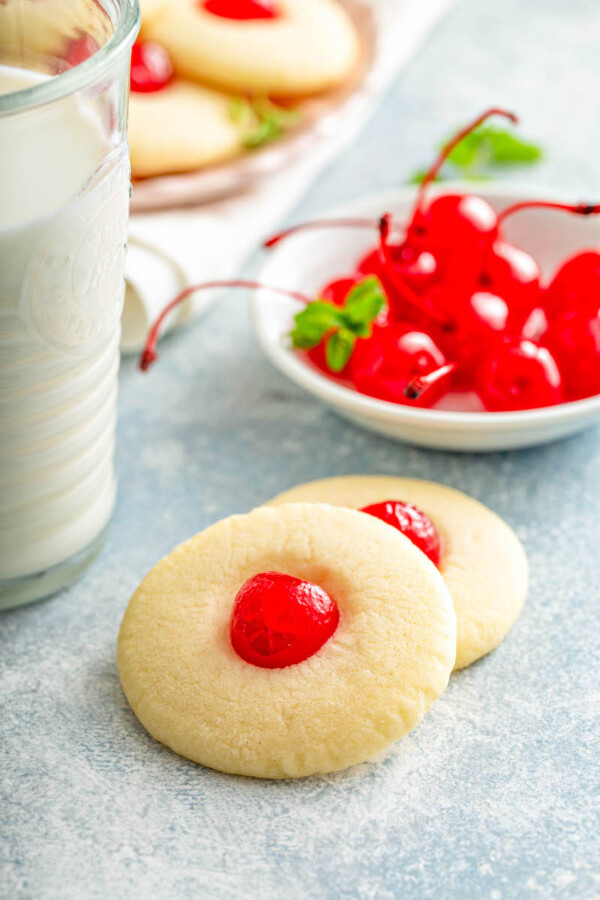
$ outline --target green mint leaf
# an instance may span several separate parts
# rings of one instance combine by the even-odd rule
[[[448,156],[447,161],[459,168],[468,168],[474,165],[482,150],[482,145],[484,142],[483,134],[481,129],[476,129],[461,140]]]
[[[307,306],[295,316],[295,327],[291,333],[291,337],[293,346],[300,349],[309,349],[320,344],[327,333],[340,325],[340,315],[337,306],[326,301],[317,300]]]
[[[500,166],[530,164],[539,160],[543,155],[540,147],[526,141],[511,131],[491,126],[484,125],[465,137],[453,150],[448,157],[448,162],[459,168],[466,169],[477,167],[481,168],[491,164]]]
[[[294,126],[300,121],[301,115],[298,110],[278,106],[267,97],[256,97],[249,103],[241,101],[244,107],[240,106],[238,99],[234,97],[233,115],[240,118],[234,120],[246,125],[249,129],[242,142],[247,149],[256,149],[281,136],[287,128]]]
[[[293,346],[298,349],[311,349],[325,341],[325,347],[327,364],[332,372],[339,372],[345,367],[352,353],[358,337],[367,337],[371,335],[373,322],[386,304],[386,298],[381,284],[377,278],[370,276],[365,278],[348,292],[343,307],[322,299],[318,299],[310,303],[295,316],[295,326],[290,335]]]
[[[326,346],[326,359],[329,369],[333,372],[337,373],[342,371],[347,364],[353,352],[356,341],[356,336],[346,329],[342,328],[328,339]]]
[[[280,136],[283,130],[278,123],[270,119],[266,119],[261,121],[243,140],[243,145],[248,149],[256,149],[273,140]]]
[[[254,121],[255,117],[254,112],[251,105],[241,97],[232,97],[229,103],[229,116],[231,120],[237,124],[248,125]]]
[[[253,105],[254,110],[259,117],[265,119],[271,119],[275,121],[284,128],[294,126],[301,120],[301,115],[298,109],[279,106],[267,97],[259,97],[254,100]]]
[[[498,165],[518,165],[535,163],[543,157],[543,150],[538,146],[525,141],[513,133],[497,129],[487,128],[483,130],[483,146],[487,149],[491,163]]]
[[[346,298],[343,309],[344,317],[346,323],[350,329],[361,336],[370,333],[370,325],[379,314],[386,304],[386,298],[379,280],[374,277],[368,277],[351,289]]]
[[[325,323],[330,327],[340,323],[340,309],[334,304],[325,300],[318,299],[308,304],[296,315],[295,320],[297,325],[320,323]]]
[[[344,302],[344,309],[349,310],[365,296],[370,294],[374,291],[381,290],[381,285],[377,276],[369,275],[352,287],[346,296]]]
[[[292,345],[297,349],[311,349],[319,345],[323,340],[326,334],[330,332],[331,328],[323,328],[316,325],[304,327],[300,329],[294,328],[290,335],[292,341]]]
[[[354,322],[346,321],[344,327],[357,337],[370,337],[372,332],[372,321],[368,321]]]
[[[419,169],[414,172],[409,178],[407,182],[409,184],[416,185],[421,184],[424,178],[427,173],[427,169]],[[444,181],[448,180],[446,176],[439,172],[434,181],[437,182]]]
[[[457,170],[462,178],[480,180],[490,177],[489,168],[534,164],[544,156],[540,147],[523,139],[511,131],[484,124],[466,136],[450,153],[443,171],[435,180],[447,180],[448,176],[453,174],[452,169]],[[421,184],[427,170],[419,170],[410,177],[409,184]]]

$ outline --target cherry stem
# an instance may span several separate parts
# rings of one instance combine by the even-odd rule
[[[379,222],[377,219],[350,218],[346,219],[318,220],[298,224],[275,234],[263,242],[263,249],[271,249],[288,237],[294,234],[302,231],[323,228],[338,228],[377,229]]]
[[[422,209],[426,191],[429,185],[434,181],[443,165],[452,151],[459,143],[488,118],[494,115],[502,116],[508,119],[514,124],[518,124],[518,117],[513,113],[502,108],[493,107],[485,111],[463,128],[445,144],[432,165],[423,178],[419,189],[412,219],[413,223],[418,214]]]
[[[441,313],[412,289],[398,273],[393,260],[390,255],[388,240],[391,228],[392,214],[384,214],[379,221],[380,250],[385,267],[387,276],[404,300],[423,314],[443,327],[447,327],[450,323],[448,317]]]
[[[253,280],[219,280],[206,282],[190,286],[182,291],[171,301],[166,305],[152,325],[148,334],[145,345],[139,359],[139,367],[143,372],[147,371],[158,358],[156,347],[161,327],[168,315],[180,304],[194,293],[210,289],[227,288],[244,288],[252,290],[267,290],[307,304],[312,302],[314,298],[308,296],[300,292],[283,288],[270,286]]]
[[[550,209],[569,212],[570,213],[584,216],[597,214],[600,213],[600,204],[572,204],[539,200],[533,200],[529,201],[524,201],[511,205],[498,214],[498,227],[502,224],[506,218],[522,210],[536,208]]]
[[[415,401],[415,405],[420,405],[427,400],[431,391],[435,388],[439,388],[446,380],[451,378],[458,367],[457,363],[453,362],[444,365],[437,369],[425,375],[418,375],[413,377],[408,383],[404,390],[405,397],[411,401]]]

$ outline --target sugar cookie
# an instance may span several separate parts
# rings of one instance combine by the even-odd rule
[[[209,82],[233,92],[269,94],[277,96],[301,96],[319,92],[338,86],[350,76],[357,65],[360,53],[358,38],[353,25],[343,8],[334,0],[277,0],[278,15],[274,18],[241,20],[224,18],[207,11],[199,0],[172,0],[164,13],[152,19],[145,29],[145,36],[162,44],[169,51],[177,71],[184,76]]]
[[[168,8],[169,0],[140,0],[141,24],[141,33],[145,36],[146,27],[156,20]]]
[[[268,778],[296,777],[338,770],[367,759],[413,729],[446,685],[455,660],[456,622],[451,599],[440,573],[403,535],[378,520],[355,511],[316,504],[290,504],[275,508],[262,508],[221,521],[178,547],[151,570],[133,595],[123,619],[118,642],[118,663],[123,689],[135,713],[152,736],[186,758],[225,772]],[[313,582],[329,594],[339,607],[339,624],[331,637],[309,659],[283,668],[263,668],[244,661],[233,649],[229,631],[235,597],[249,578],[273,570]]]
[[[231,158],[242,152],[242,132],[240,126],[233,121],[229,113],[230,97],[207,88],[175,80],[162,90],[145,94],[132,92],[130,96],[129,115],[129,144],[133,177],[144,177],[191,170]]]
[[[441,536],[442,554],[439,567],[453,599],[457,618],[457,651],[455,669],[461,669],[493,650],[504,638],[520,614],[527,593],[528,565],[522,545],[510,527],[494,513],[482,504],[460,492],[440,484],[417,479],[407,479],[388,476],[345,476],[306,483],[280,494],[270,504],[297,502],[319,502],[359,509],[383,500],[404,500],[420,508],[429,516]]]

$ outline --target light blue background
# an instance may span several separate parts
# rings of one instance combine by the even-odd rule
[[[128,361],[122,370],[119,438],[120,500],[107,547],[80,583],[50,601],[7,614],[0,619],[3,710],[0,721],[2,802],[1,896],[41,900],[222,897],[433,898],[588,898],[600,896],[599,745],[599,449],[597,431],[541,449],[484,456],[463,456],[412,449],[369,434],[337,419],[265,363],[251,334],[243,294],[229,297],[204,322],[164,342],[161,363],[145,378]],[[513,525],[525,544],[533,570],[530,596],[523,616],[501,649],[457,677],[423,723],[384,760],[334,776],[293,783],[263,783],[224,776],[193,766],[152,741],[134,719],[120,690],[113,652],[118,626],[130,593],[146,571],[178,542],[222,516],[249,509],[279,491],[306,479],[353,472],[382,472],[439,479],[485,501]],[[397,82],[364,136],[315,186],[294,217],[303,219],[340,200],[398,183],[428,159],[438,138],[488,104],[505,104],[521,112],[524,132],[544,142],[548,161],[522,178],[572,193],[574,198],[597,200],[600,194],[600,5],[594,0],[463,0],[437,28]]]

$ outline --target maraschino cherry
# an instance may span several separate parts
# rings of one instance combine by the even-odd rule
[[[407,537],[438,567],[441,555],[441,543],[439,535],[430,518],[422,511],[412,504],[397,500],[388,500],[382,502],[366,506],[361,511],[376,517],[397,529]]]
[[[444,285],[493,294],[503,299],[509,310],[508,327],[514,329],[515,323],[534,308],[540,302],[540,272],[538,264],[529,254],[507,242],[502,236],[501,228],[509,217],[525,209],[538,208],[563,210],[571,213],[587,215],[598,212],[599,207],[583,204],[573,205],[540,201],[529,201],[515,204],[497,214],[479,198],[474,198],[469,195],[444,195],[433,200],[429,206],[424,206],[423,193],[427,185],[427,179],[423,183],[415,212],[407,233],[407,241],[426,241],[438,261],[439,277]],[[501,110],[495,111],[515,120],[512,115]],[[437,170],[435,164],[428,177]]]
[[[431,406],[453,381],[457,386],[479,389],[483,377],[482,393],[489,409],[516,409],[557,403],[564,394],[563,386],[556,383],[556,360],[569,358],[569,328],[566,323],[557,327],[556,334],[566,328],[563,343],[556,337],[553,345],[561,344],[553,358],[547,347],[537,345],[548,333],[547,313],[540,303],[542,297],[539,268],[532,257],[501,239],[500,227],[508,217],[525,209],[538,207],[561,210],[580,215],[595,214],[600,207],[586,204],[573,205],[533,200],[512,205],[497,216],[486,218],[487,210],[482,212],[480,221],[486,220],[486,228],[474,227],[477,250],[482,252],[481,267],[476,279],[467,278],[462,286],[447,280],[445,269],[424,288],[417,278],[411,282],[391,255],[412,254],[412,261],[427,258],[428,250],[410,248],[412,223],[403,244],[390,242],[391,216],[382,217],[379,224],[380,246],[359,264],[360,272],[373,271],[386,287],[390,302],[390,318],[410,319],[426,337],[434,338],[445,359],[436,366],[433,361],[420,372],[407,373],[412,389],[406,390],[406,356],[392,349],[388,351],[389,360],[384,364],[381,335],[377,330],[371,340],[358,342],[349,373],[359,391],[399,402],[411,401]],[[591,365],[595,364],[595,318],[568,319],[579,330]],[[567,393],[577,396],[595,391],[595,379],[583,365],[577,387],[570,378]],[[593,255],[572,262],[593,277],[598,260]],[[443,198],[439,198],[442,219],[445,210],[456,209]],[[565,276],[561,274],[555,289],[564,293]],[[477,215],[462,217],[469,227],[476,224]],[[366,224],[365,220],[351,220],[347,223],[360,228]],[[386,369],[403,377],[386,377]],[[578,372],[575,360],[571,359],[571,371]],[[498,370],[506,365],[504,381]],[[432,271],[437,267],[437,258],[433,257]],[[412,222],[417,222],[420,214],[417,210]],[[430,231],[435,238],[434,221]],[[416,225],[417,239],[421,229]]]
[[[422,294],[436,280],[443,279],[446,284],[474,288],[492,243],[497,236],[497,214],[486,201],[475,195],[442,195],[427,203],[427,191],[450,153],[469,133],[493,115],[501,115],[516,123],[518,117],[504,109],[492,108],[487,110],[463,128],[445,145],[422,181],[414,208],[402,240],[392,240],[391,216],[387,215],[379,219],[380,239],[379,251],[369,253],[359,264],[361,273],[378,275],[388,292],[391,311],[394,316],[396,291],[406,302],[408,293],[413,307],[419,308],[415,294]],[[299,231],[311,228],[336,227],[350,227],[365,228],[373,227],[374,221],[367,219],[349,219],[345,220],[325,220],[302,224],[275,235],[264,243],[266,248],[274,247],[282,240]],[[386,232],[382,228],[382,223],[386,223]],[[435,316],[435,308],[428,311]]]
[[[378,226],[380,239],[378,247],[370,252],[358,263],[356,270],[363,275],[373,275],[379,278],[389,298],[391,315],[401,318],[406,312],[406,294],[410,291],[414,313],[414,295],[422,295],[435,281],[437,274],[437,263],[435,258],[430,252],[418,250],[408,246],[402,241],[392,239],[392,216],[387,214],[380,218]]]
[[[500,411],[542,407],[600,392],[600,253],[588,249],[565,261],[547,289],[541,285],[539,266],[531,256],[505,240],[502,231],[508,217],[535,207],[586,216],[600,212],[600,205],[559,203],[540,200],[518,202],[497,213],[481,198],[469,195],[441,195],[428,202],[427,190],[451,150],[470,131],[494,113],[516,121],[514,114],[495,108],[478,117],[446,144],[422,182],[410,221],[402,233],[388,213],[376,220],[364,218],[322,220],[290,228],[270,238],[264,245],[271,248],[295,232],[306,229],[340,227],[378,229],[379,245],[362,259],[351,274],[329,283],[322,295],[328,302],[298,315],[294,341],[321,371],[351,380],[360,392],[392,402],[431,407],[452,385],[478,393],[487,409]],[[168,313],[196,290],[217,287],[266,288],[254,281],[214,282],[189,288],[168,305],[153,326],[140,365],[145,370],[155,360],[158,331]],[[366,275],[376,275],[381,285],[362,305],[354,290]],[[299,293],[275,288],[277,292],[309,304],[314,300]],[[363,322],[352,317],[367,314]],[[330,305],[343,307],[339,314]]]
[[[446,363],[446,358],[433,339],[427,334],[416,329],[409,323],[394,322],[383,326],[376,326],[370,339],[358,341],[349,365],[350,377],[357,390],[372,397],[396,403],[407,403],[405,389],[412,377],[434,371]]]
[[[475,282],[482,268],[487,248],[496,233],[497,218],[494,210],[487,201],[474,195],[447,194],[436,197],[422,212],[418,212],[416,222],[423,223],[408,227],[407,243],[418,241],[420,249],[429,249],[435,256],[440,276],[446,284],[461,287]]]
[[[451,320],[449,325],[439,333],[439,343],[446,356],[457,363],[458,384],[468,387],[482,358],[506,333],[509,311],[507,304],[502,297],[484,290],[476,291],[465,298],[456,290],[440,284],[431,289],[430,298],[434,298],[439,308],[446,310]]]
[[[429,325],[433,323],[442,328],[450,323],[445,311],[439,309],[427,293],[427,289],[434,283],[437,272],[437,262],[430,253],[409,246],[405,243],[395,244],[390,241],[392,218],[390,214],[384,214],[378,224],[379,238],[380,279],[388,296],[390,318],[403,320],[408,317],[417,325]]]
[[[506,338],[483,361],[477,376],[477,386],[478,392],[486,408],[492,411],[515,411],[550,406],[559,403],[564,399],[563,384],[560,372],[555,359],[548,349],[524,338]]]
[[[135,93],[152,93],[163,89],[171,82],[174,73],[172,63],[166,50],[157,43],[138,40],[133,46],[131,58],[130,85],[131,91]]]
[[[434,256],[427,251],[417,252],[400,244],[389,243],[389,261],[399,269],[398,274],[410,288],[419,294],[424,293],[429,286],[434,283],[437,271],[437,264]],[[378,248],[369,252],[357,265],[356,271],[363,275],[374,275],[380,279],[389,292],[393,294],[393,287],[388,276],[388,262],[383,260],[381,250]]]
[[[270,19],[278,16],[276,5],[272,0],[201,0],[202,7],[208,12],[218,17],[233,20],[247,20]]]
[[[545,342],[560,366],[568,399],[578,399],[600,393],[600,299],[597,295],[595,313],[591,314],[585,307],[565,310],[553,319],[545,337]]]
[[[493,115],[500,115],[517,124],[518,118],[512,112],[499,108],[492,108],[487,110],[463,128],[447,142],[421,182],[412,216],[407,227],[405,245],[432,252],[436,259],[439,273],[446,283],[460,286],[474,281],[481,270],[485,251],[497,231],[497,216],[492,207],[480,196],[465,194],[443,194],[426,203],[428,187],[436,178],[444,163],[452,151],[467,135]]]
[[[262,668],[281,668],[300,663],[316,653],[335,632],[339,623],[339,608],[329,594],[316,584],[279,572],[272,571],[258,574],[246,581],[236,596],[230,624],[230,634],[232,646],[239,656],[247,662]]]
[[[544,305],[550,315],[556,315],[569,310],[586,308],[592,311],[600,295],[600,253],[594,250],[586,250],[571,257],[564,262],[555,274],[545,294]]]
[[[511,205],[498,214],[495,238],[485,253],[482,267],[477,279],[477,290],[490,292],[504,299],[508,307],[507,330],[517,334],[525,320],[539,307],[547,308],[549,303],[564,304],[566,286],[574,276],[573,284],[577,284],[577,273],[568,269],[561,274],[553,291],[542,292],[540,270],[538,264],[529,254],[505,241],[501,235],[501,229],[508,218],[524,210],[535,208],[565,211],[572,214],[589,215],[598,212],[599,207],[585,204],[566,204],[540,200],[531,200]],[[543,332],[541,315],[536,313],[523,332],[524,336],[537,339]],[[581,276],[587,274],[592,267],[586,259],[581,262],[573,261],[573,270],[581,264]],[[581,292],[582,278],[579,282]]]
[[[515,214],[530,209],[542,209],[559,211],[582,216],[594,215],[600,212],[600,206],[587,204],[570,204],[539,200],[518,202],[499,212],[497,229],[498,237],[488,251],[478,282],[505,297],[509,306],[509,325],[514,332],[517,324],[537,306],[542,304],[547,310],[550,304],[557,309],[563,309],[570,305],[566,295],[568,283],[581,295],[584,279],[596,269],[596,282],[600,287],[600,267],[594,266],[593,256],[600,258],[600,254],[592,254],[592,261],[584,253],[581,262],[574,258],[555,277],[556,284],[542,296],[539,267],[530,255],[502,240],[499,234],[506,220]]]
[[[514,332],[522,337],[537,343],[544,344],[549,327],[548,316],[545,308],[540,305],[533,308],[528,314],[524,321],[518,322]]]
[[[506,336],[487,350],[469,381],[461,377],[461,364],[456,362],[448,363],[422,376],[415,376],[408,384],[404,392],[406,397],[423,406],[432,406],[449,388],[453,382],[462,387],[468,387],[475,391],[486,409],[490,411],[515,411],[555,405],[565,400],[565,389],[556,358],[548,348],[522,336],[516,337]]]
[[[541,274],[538,264],[531,255],[498,237],[484,256],[483,266],[477,278],[476,289],[492,293],[503,298],[508,305],[510,317],[508,321],[512,324],[529,311],[540,301],[540,282]]]

